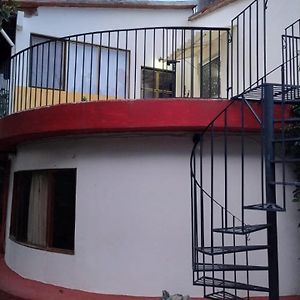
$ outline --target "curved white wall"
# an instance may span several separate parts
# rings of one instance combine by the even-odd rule
[[[24,145],[19,147],[12,164],[12,174],[10,188],[5,259],[9,267],[24,277],[67,287],[103,293],[154,296],[160,295],[162,289],[196,296],[202,293],[202,288],[192,286],[189,158],[192,144],[190,136],[149,136],[140,136],[73,138],[50,139]],[[73,168],[77,168],[75,250],[74,256],[49,252],[28,248],[15,243],[8,238],[11,205],[13,172],[19,170],[58,168]],[[298,214],[292,203],[288,202],[288,212],[279,216],[280,234],[280,280],[282,294],[300,294],[300,288],[297,281],[299,269],[299,231],[297,227]],[[259,165],[259,159],[255,154],[256,144],[252,140],[247,149],[251,152],[250,161],[254,171]]]

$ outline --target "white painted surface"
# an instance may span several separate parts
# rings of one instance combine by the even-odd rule
[[[9,267],[24,277],[66,287],[103,293],[154,296],[160,295],[162,289],[198,296],[202,293],[201,287],[192,287],[191,250],[190,200],[189,157],[192,145],[191,136],[173,137],[168,136],[148,137],[112,137],[68,138],[53,140],[46,140],[19,147],[12,165],[12,171],[22,170],[56,168],[77,168],[76,211],[75,255],[66,255],[37,250],[22,246],[6,238],[6,254],[5,259]],[[288,201],[288,212],[279,215],[280,286],[282,295],[300,294],[300,288],[298,282],[300,266],[299,260],[300,244],[298,224],[299,216],[294,204]],[[253,190],[247,190],[247,200],[255,201],[257,180],[256,176],[260,162],[257,155],[257,143],[252,139],[247,142],[248,159],[246,165],[249,169],[247,174],[254,182]],[[237,188],[240,181],[238,159],[235,151],[237,145],[233,139],[230,144],[232,150],[229,159],[232,164],[230,176],[233,199],[236,203],[241,200]],[[248,223],[263,222],[262,214],[256,212],[248,215]],[[265,283],[265,277],[257,271],[252,278],[255,283],[261,284]],[[264,242],[262,232],[252,237],[250,243]],[[265,263],[264,259],[255,255],[251,257],[255,263]],[[12,178],[11,179],[8,218],[9,225],[12,191]],[[215,195],[216,199],[223,194],[220,189]],[[216,157],[216,163],[222,159]]]
[[[17,51],[24,49],[30,45],[30,34],[33,33],[46,35],[56,37],[61,37],[69,35],[97,31],[130,28],[136,28],[160,26],[189,26],[188,18],[192,13],[192,9],[128,9],[106,8],[64,8],[42,7],[37,9],[37,14],[30,17],[25,17],[23,24],[23,31],[17,31],[16,40]]]

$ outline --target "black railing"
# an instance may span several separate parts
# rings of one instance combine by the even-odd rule
[[[249,272],[252,268],[251,263],[256,265],[254,261],[249,260],[247,248],[248,244],[247,236],[248,224],[252,221],[245,217],[244,207],[260,199],[262,203],[266,202],[265,196],[264,159],[264,150],[262,142],[262,110],[255,113],[252,106],[244,99],[240,100],[236,99],[230,101],[226,108],[218,114],[201,134],[195,136],[195,142],[190,161],[191,173],[192,219],[192,249],[194,284],[204,285],[204,294],[220,292],[222,285],[218,287],[218,280],[224,281],[229,280],[233,283],[234,296],[238,296],[238,289],[246,289],[248,299],[250,290],[254,287],[250,283]],[[230,254],[226,253],[230,247],[236,247],[241,245],[241,251],[234,251]],[[256,167],[251,158],[254,154],[259,156]],[[215,284],[203,279],[203,278],[214,278]],[[239,119],[232,118],[234,111],[239,114]],[[257,267],[258,270],[268,270],[267,266]],[[251,230],[260,230],[259,226],[253,229]],[[242,280],[244,285],[240,285]]]
[[[10,91],[10,113],[39,107],[64,103],[104,100],[163,98],[227,98],[228,64],[228,44],[229,28],[164,27],[164,28],[144,28],[94,32],[53,39],[41,36],[32,35],[31,40],[32,46],[14,55],[11,60]]]
[[[231,21],[231,34],[230,57],[230,70],[229,81],[230,96],[233,97],[242,93],[251,86],[255,84],[259,85],[267,73],[267,16],[267,0],[254,0]]]
[[[299,194],[299,139],[299,114],[290,115],[291,108],[297,110],[300,104],[299,87],[300,67],[300,19],[287,27],[282,38],[282,64],[268,72],[267,67],[266,38],[266,18],[267,0],[255,0],[232,21],[231,32],[229,88],[231,92],[232,99],[229,103],[195,139],[190,162],[191,176],[193,281],[195,285],[203,286],[205,297],[212,299],[241,299],[247,295],[236,291],[245,289],[249,300],[250,291],[269,292],[270,299],[279,299],[277,221],[276,212],[286,211],[286,202]],[[248,245],[249,233],[266,230],[266,234],[261,233],[259,239],[264,238],[263,244],[255,245]],[[268,287],[258,286],[252,272],[266,271],[265,280]],[[255,258],[261,257],[265,265],[258,265],[248,253],[254,250],[268,250]],[[296,175],[294,179],[286,171],[292,164],[296,169]],[[255,213],[256,225],[249,211],[265,211],[266,215]],[[248,131],[251,123],[252,134]]]
[[[285,65],[285,69],[282,75],[283,79],[283,84],[288,90],[289,88],[287,97],[292,98],[300,98],[300,19],[293,23],[285,29],[285,33],[282,37],[282,55],[283,65]]]
[[[291,199],[293,187],[299,192],[299,178],[292,179],[286,172],[290,165],[298,166],[299,159],[293,148],[299,143],[299,131],[295,125],[299,123],[299,117],[290,115],[290,108],[300,103],[299,90],[299,37],[286,34],[283,37],[283,63],[252,83],[250,87],[232,99],[228,104],[195,139],[190,161],[191,175],[192,223],[192,251],[194,284],[204,286],[204,294],[237,299],[237,290],[247,290],[247,299],[251,290],[269,292],[272,299],[278,299],[278,280],[276,212],[285,211],[287,199]],[[248,246],[247,234],[267,228],[267,239],[263,245]],[[248,251],[268,249],[268,258],[264,255],[268,265],[261,266],[253,265],[248,255]],[[250,284],[251,271],[263,271],[268,271],[265,280],[270,283],[268,288]],[[266,219],[262,214],[258,224],[248,224],[253,221],[245,214],[249,210],[266,211]],[[282,78],[281,84],[271,84],[265,83],[270,75],[272,79],[275,75]],[[227,293],[226,288],[234,290],[234,295]],[[256,157],[256,167],[252,157]],[[232,240],[227,237],[231,234]]]

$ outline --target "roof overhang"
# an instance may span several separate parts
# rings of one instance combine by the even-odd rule
[[[49,7],[88,7],[111,8],[140,8],[163,9],[191,9],[196,6],[196,1],[192,0],[185,1],[183,0],[176,1],[154,0],[155,1],[147,0],[85,0],[56,0],[52,1],[46,0],[20,0],[17,5],[21,8],[35,8],[44,6]]]
[[[204,15],[208,14],[216,10],[232,3],[238,1],[236,0],[219,0],[215,1],[211,4],[204,7],[198,11],[190,17],[189,16],[189,21],[192,21],[199,18]]]

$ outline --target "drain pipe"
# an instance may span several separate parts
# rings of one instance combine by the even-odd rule
[[[7,34],[2,28],[0,31],[0,32],[4,38],[10,46],[12,48],[12,52],[14,52],[15,46],[15,45],[8,35]]]

